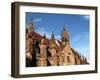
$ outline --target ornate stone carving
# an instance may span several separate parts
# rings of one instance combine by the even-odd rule
[[[28,31],[26,28],[26,54],[25,52],[26,56],[26,64],[28,67],[33,66],[39,66],[37,67],[44,66],[59,66],[68,65],[83,64],[88,64],[87,59],[84,57],[79,55],[79,53],[75,51],[75,50],[70,47],[69,35],[68,32],[67,32],[65,27],[64,27],[62,32],[61,33],[61,41],[56,40],[55,37],[54,32],[52,32],[50,41],[49,39],[46,39],[46,35],[44,33],[44,36],[42,36],[38,34],[35,35],[34,28],[32,20],[32,18],[29,23],[29,26]],[[38,40],[37,38],[38,36]]]
[[[39,46],[40,50],[40,53],[38,53],[37,60],[37,66],[47,66],[47,54],[45,42],[45,36],[42,40],[41,38],[41,42]]]

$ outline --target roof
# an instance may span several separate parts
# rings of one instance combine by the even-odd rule
[[[35,32],[33,32],[33,34],[35,38],[35,39],[40,41],[44,36],[41,35]],[[47,39],[46,37],[46,44],[49,45],[50,39]],[[62,43],[58,40],[57,40],[60,45]]]

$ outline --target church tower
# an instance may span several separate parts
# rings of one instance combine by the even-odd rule
[[[61,33],[62,46],[63,46],[69,45],[70,47],[69,36],[68,31],[67,33],[65,26],[64,28],[63,26],[63,29]]]
[[[32,18],[31,18],[29,23],[28,30],[28,35],[33,39],[34,39],[34,35],[33,34],[34,30],[34,26],[32,20]]]
[[[61,38],[62,46],[62,50],[61,54],[64,55],[64,61],[63,65],[70,65],[75,64],[74,54],[73,53],[70,47],[69,35],[67,31],[66,30],[65,26],[64,25],[63,30],[61,33]]]
[[[26,54],[25,52],[26,56],[26,65],[27,67],[31,66],[31,62],[33,58],[32,59],[33,55],[32,57],[33,53],[33,41],[34,37],[33,32],[34,28],[33,27],[32,18],[29,23],[28,30],[26,34]]]
[[[32,21],[32,17],[29,23],[29,27],[28,31],[30,32],[34,31],[33,22]]]
[[[49,49],[48,50],[50,54],[50,56],[48,58],[49,64],[52,66],[57,66],[57,45],[55,41],[55,39],[54,32],[52,32],[50,41],[49,45]]]

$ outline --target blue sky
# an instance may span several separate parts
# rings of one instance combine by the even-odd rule
[[[80,53],[81,54],[85,56],[89,61],[89,20],[90,20],[88,15],[79,15],[75,14],[77,15],[73,14],[75,15],[69,14],[59,14],[43,13],[36,13],[26,12],[26,26],[28,29],[28,25],[31,18],[32,18],[35,30],[35,32],[36,32],[42,35],[45,33],[47,38],[49,38],[50,40],[51,36],[51,32],[53,31],[55,35],[55,38],[59,40],[60,40],[61,36],[61,32],[64,25],[69,33],[70,42],[70,46]]]

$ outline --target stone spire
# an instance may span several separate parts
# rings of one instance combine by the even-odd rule
[[[32,19],[31,17],[29,24],[29,32],[35,31],[34,30]]]
[[[52,32],[51,39],[54,40],[55,40],[54,34],[53,30]]]
[[[63,26],[63,32],[67,31],[66,30],[65,26]]]
[[[43,38],[41,40],[41,44],[45,44],[46,42],[46,35],[44,34]]]
[[[67,31],[66,30],[65,26],[64,25],[61,35],[62,45],[65,46],[65,45],[69,45],[70,41],[69,43],[69,35]]]
[[[46,35],[44,34],[43,38],[46,39]]]
[[[29,24],[32,24],[33,25],[32,19],[33,20],[31,17]]]
[[[56,41],[55,43],[55,38],[53,30],[52,32],[50,41],[50,45],[48,45],[52,48],[56,48],[57,46]]]

